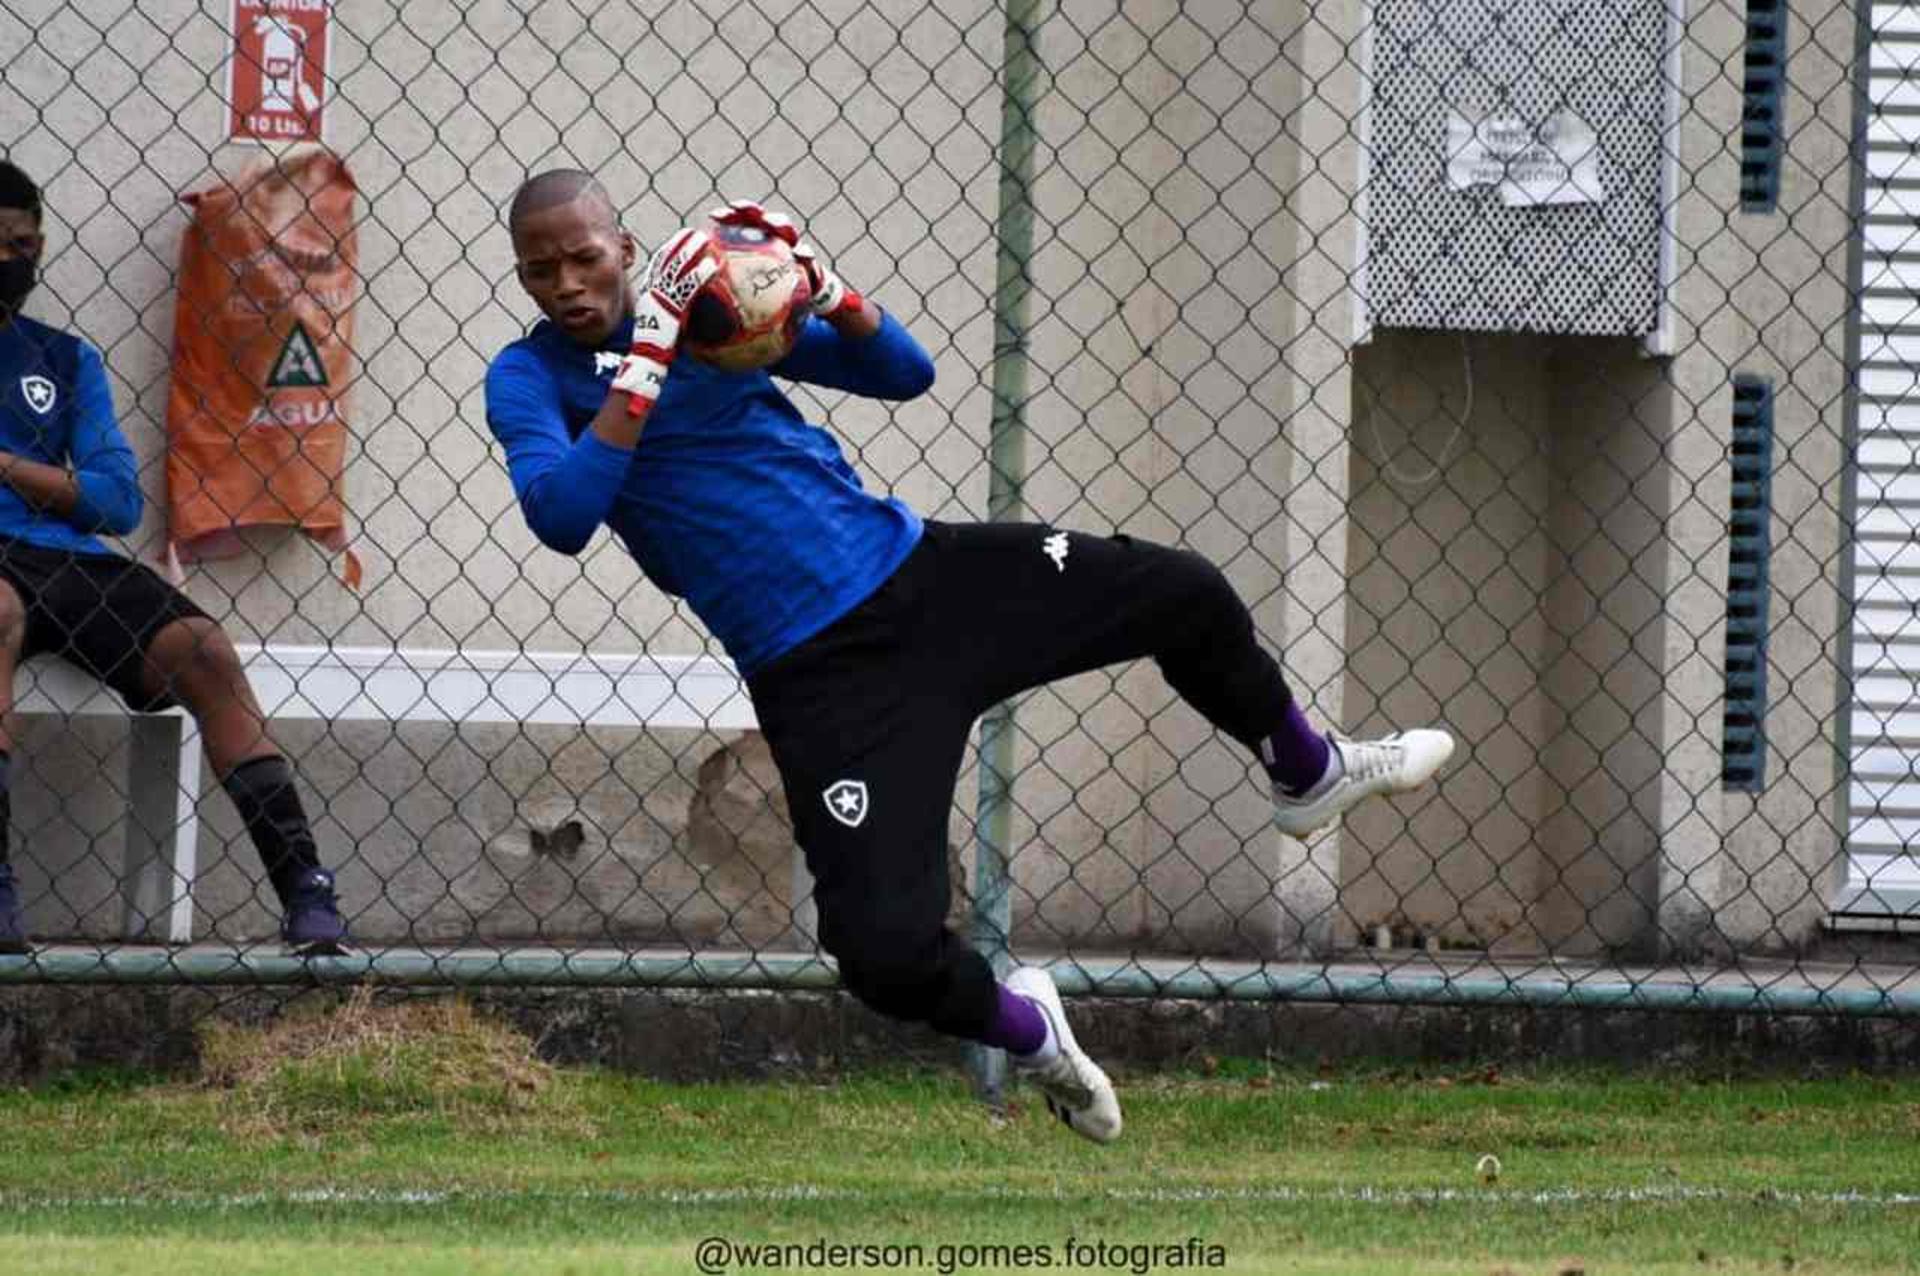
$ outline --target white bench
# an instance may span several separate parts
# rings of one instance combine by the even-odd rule
[[[746,690],[729,662],[698,657],[344,647],[239,645],[239,653],[268,719],[746,729],[757,725]],[[183,711],[130,715],[119,697],[96,680],[60,660],[36,657],[16,674],[16,713],[132,717],[126,788],[130,800],[123,863],[123,932],[129,940],[186,944],[192,941],[202,756],[197,724]],[[810,878],[797,851],[793,869],[794,928],[809,939],[815,931]]]

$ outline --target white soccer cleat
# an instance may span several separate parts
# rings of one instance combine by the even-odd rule
[[[1300,797],[1291,797],[1275,786],[1275,823],[1283,833],[1300,839],[1336,820],[1349,808],[1371,795],[1411,791],[1431,778],[1455,750],[1453,737],[1443,730],[1416,729],[1370,741],[1356,741],[1329,737],[1342,765],[1342,773]]]
[[[1020,967],[1005,979],[1006,988],[1033,1001],[1047,1019],[1058,1052],[1047,1063],[1026,1063],[1018,1055],[1010,1056],[1016,1069],[1042,1092],[1050,1111],[1082,1137],[1103,1145],[1119,1138],[1123,1125],[1121,1110],[1111,1080],[1078,1046],[1069,1026],[1059,994],[1050,973],[1037,967]]]

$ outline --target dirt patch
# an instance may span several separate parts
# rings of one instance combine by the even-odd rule
[[[290,1122],[306,1126],[379,1115],[504,1116],[553,1106],[558,1092],[556,1070],[537,1056],[532,1040],[514,1027],[480,1014],[463,998],[409,998],[383,1003],[364,986],[333,1007],[285,1015],[259,1025],[238,1025],[211,1020],[200,1027],[200,1085],[230,1092],[234,1099],[224,1106],[239,1127],[262,1123],[280,1127]]]

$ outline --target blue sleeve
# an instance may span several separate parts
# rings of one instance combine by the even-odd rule
[[[877,399],[905,400],[919,396],[933,385],[935,370],[930,356],[890,313],[883,313],[880,329],[865,339],[847,339],[826,321],[810,317],[788,357],[768,370],[773,374],[797,381]]]
[[[510,349],[497,358],[487,372],[485,394],[488,425],[504,448],[512,484],[528,524],[541,542],[567,555],[580,552],[609,515],[632,458],[632,452],[609,446],[588,430],[576,441],[569,439],[558,387],[549,371],[530,353]]]
[[[82,342],[77,366],[70,452],[76,483],[76,501],[66,520],[82,532],[126,535],[138,528],[143,506],[135,456],[119,427],[102,359],[94,348]]]

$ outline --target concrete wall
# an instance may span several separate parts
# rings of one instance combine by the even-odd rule
[[[1661,802],[1672,735],[1718,738],[1713,661],[1707,661],[1704,717],[1674,713],[1665,695],[1674,672],[1665,658],[1673,619],[1665,606],[1671,581],[1690,579],[1693,560],[1676,554],[1670,536],[1674,518],[1665,445],[1671,431],[1663,368],[1646,360],[1627,342],[1580,341],[1556,350],[1547,372],[1553,378],[1554,496],[1548,524],[1554,559],[1546,605],[1545,689],[1558,727],[1544,757],[1550,784],[1560,796],[1540,828],[1544,855],[1537,884],[1536,927],[1547,945],[1578,951],[1652,948],[1663,837]],[[1705,619],[1706,637],[1685,649],[1703,659],[1713,649],[1714,619]]]
[[[589,16],[564,6],[354,4],[336,11],[332,141],[364,191],[354,439],[347,484],[369,582],[355,597],[311,548],[274,534],[255,537],[253,556],[195,570],[188,589],[243,639],[697,652],[704,632],[604,541],[577,561],[543,551],[524,530],[480,419],[479,382],[487,357],[532,318],[511,274],[499,206],[526,170],[572,162],[600,170],[644,241],[724,195],[779,193],[845,274],[909,323],[941,365],[933,395],[901,408],[800,396],[831,420],[868,479],[940,517],[984,511],[1001,23],[996,6],[933,5],[888,3],[881,23],[815,9],[792,16],[769,47],[763,22],[733,5],[597,6]],[[1307,693],[1338,699],[1340,561],[1323,546],[1343,515],[1342,457],[1344,350],[1317,327],[1342,286],[1340,189],[1354,171],[1341,146],[1356,87],[1339,79],[1346,36],[1284,3],[1190,14],[1167,2],[1091,25],[1056,14],[1036,36],[1051,76],[1041,107],[1029,512],[1071,526],[1187,540],[1227,564],[1278,647],[1295,628]],[[785,814],[772,779],[730,769],[743,743],[692,733],[617,733],[585,744],[548,733],[359,728],[285,731],[349,894],[368,938],[715,936],[734,911],[702,864],[750,880]],[[128,549],[154,558],[164,534],[160,467],[174,262],[186,217],[174,200],[252,153],[221,141],[225,10],[175,1],[129,11],[72,0],[22,0],[8,43],[4,146],[47,183],[56,256],[34,313],[79,328],[108,351],[125,424],[145,462],[151,512]],[[1037,698],[1022,726],[1072,719],[1023,782],[1022,809],[1048,826],[1023,829],[1020,911],[1028,937],[1270,947],[1285,929],[1272,898],[1282,853],[1242,751],[1219,745],[1185,709],[1105,712],[1112,690],[1153,707],[1158,677],[1137,669]],[[116,786],[97,779],[75,791],[23,774],[22,811],[98,811],[101,831],[38,821],[25,861],[73,889],[35,895],[37,929],[109,934]],[[251,863],[219,794],[209,790],[201,921],[219,936],[265,934]],[[589,837],[569,866],[530,859],[528,832],[580,816]],[[115,729],[87,726],[43,746],[117,760]],[[756,833],[744,839],[700,816],[727,784]],[[963,776],[953,841],[965,848],[972,773]],[[1290,360],[1324,370],[1311,384],[1288,376]],[[1282,437],[1296,417],[1305,450]]]
[[[1848,250],[1852,234],[1850,135],[1857,12],[1850,5],[1796,2],[1790,16],[1800,34],[1786,108],[1790,129],[1778,212],[1739,229],[1759,268],[1743,275],[1733,297],[1700,329],[1701,343],[1734,367],[1774,378],[1776,390],[1776,460],[1773,484],[1773,543],[1767,786],[1760,795],[1726,795],[1727,860],[1714,923],[1722,943],[1750,951],[1799,948],[1811,941],[1834,891],[1844,879],[1845,767],[1841,743],[1850,601],[1842,596],[1842,561],[1852,555],[1845,524],[1848,453],[1846,315],[1851,307]]]
[[[1556,805],[1544,762],[1557,722],[1543,687],[1547,667],[1545,599],[1551,580],[1551,380],[1542,358],[1550,344],[1540,338],[1383,330],[1355,352],[1351,579],[1347,602],[1346,729],[1359,736],[1407,725],[1442,721],[1461,736],[1465,757],[1450,771],[1444,793],[1372,806],[1350,817],[1342,860],[1341,909],[1349,939],[1383,926],[1468,946],[1528,946],[1541,857],[1540,829]]]
[[[1851,12],[1837,2],[1795,5],[1787,176],[1779,215],[1735,215],[1742,9],[1726,0],[1687,6],[1672,356],[1651,360],[1626,340],[1385,332],[1353,345],[1362,5],[1271,0],[1207,6],[1149,2],[1052,10],[1042,26],[1026,511],[1034,519],[1184,542],[1223,564],[1314,717],[1356,732],[1442,720],[1468,745],[1440,795],[1372,807],[1308,847],[1278,838],[1249,758],[1171,697],[1150,665],[1096,674],[1025,697],[1017,710],[1016,944],[1267,955],[1348,942],[1382,922],[1463,945],[1590,952],[1799,943],[1837,872],[1835,622]],[[906,320],[939,362],[935,392],[904,407],[798,396],[832,424],[867,479],[938,517],[979,517],[986,507],[1002,22],[999,5],[886,0],[860,22],[849,5],[802,8],[771,33],[749,8],[713,3],[515,6],[361,0],[338,8],[333,132],[364,191],[354,453],[346,480],[369,584],[354,596],[308,546],[266,534],[248,558],[195,570],[188,589],[244,639],[701,652],[705,632],[604,540],[577,561],[543,550],[524,529],[479,412],[484,362],[533,315],[512,278],[499,207],[526,171],[567,162],[600,170],[643,242],[725,195],[777,193],[848,277]],[[756,736],[356,727],[283,730],[367,938],[779,943],[788,925],[784,805]],[[0,32],[0,146],[47,181],[55,257],[33,313],[80,329],[104,348],[153,503],[129,550],[152,557],[164,534],[159,464],[182,193],[250,153],[221,141],[225,5],[9,0],[20,21]],[[1770,370],[1780,388],[1770,786],[1756,803],[1718,788],[1728,378]],[[125,732],[37,724],[15,811],[42,932],[112,933],[119,796],[108,781]],[[222,796],[207,798],[201,923],[222,938],[266,935],[272,922]],[[962,774],[950,838],[964,886],[976,773]],[[536,854],[530,834],[579,819],[581,846]]]
[[[1136,6],[1098,26],[1056,18],[1042,26],[1038,47],[1055,76],[1039,113],[1038,252],[1033,276],[1047,302],[1037,306],[1027,509],[1042,521],[1188,544],[1224,567],[1305,703],[1332,720],[1340,714],[1346,502],[1347,308],[1355,155],[1354,12],[1264,2],[1208,9],[1165,3]],[[1151,666],[1134,666],[1029,695],[1019,707],[1016,938],[1031,944],[1147,945],[1177,951],[1271,953],[1322,939],[1334,912],[1334,842],[1314,854],[1275,835],[1250,756],[1172,698]]]
[[[1796,948],[1810,941],[1842,873],[1843,779],[1836,733],[1846,655],[1840,558],[1844,554],[1847,322],[1849,312],[1854,68],[1858,16],[1851,5],[1817,2],[1791,4],[1787,133],[1778,211],[1766,214],[1733,214],[1736,174],[1725,156],[1739,119],[1740,6],[1709,5],[1689,21],[1688,107],[1681,133],[1676,350],[1663,392],[1670,422],[1664,444],[1673,556],[1662,590],[1668,612],[1661,930],[1677,951]],[[1712,686],[1718,677],[1724,642],[1713,621],[1722,614],[1725,462],[1729,383],[1741,371],[1773,378],[1775,397],[1767,783],[1760,795],[1716,791]]]
[[[999,31],[986,6],[887,5],[898,26],[797,13],[770,49],[763,21],[733,5],[517,7],[494,3],[352,3],[335,11],[330,143],[347,158],[363,194],[353,436],[346,485],[368,581],[356,596],[311,547],[275,532],[252,537],[252,555],[195,569],[187,590],[242,640],[692,653],[712,648],[696,618],[649,585],[606,537],[578,560],[547,552],[526,532],[481,416],[484,363],[535,316],[513,278],[501,207],[526,172],[568,162],[600,170],[643,243],[727,196],[777,192],[846,275],[907,321],[941,363],[941,384],[911,406],[832,403],[834,424],[870,482],[949,518],[978,512],[984,498],[983,452]],[[786,814],[772,777],[728,762],[753,744],[690,731],[570,733],[360,727],[281,729],[364,939],[618,938],[771,942],[785,930],[790,881],[759,863]],[[164,413],[183,194],[236,169],[255,148],[223,142],[227,6],[168,0],[135,8],[77,0],[19,0],[0,39],[0,146],[45,184],[53,255],[32,314],[82,331],[106,352],[125,429],[142,458],[149,514],[126,549],[154,562],[164,540]],[[111,777],[124,759],[124,728],[37,724],[17,775],[16,841],[37,932],[113,934],[122,793]],[[222,794],[209,787],[202,855],[201,932],[234,939],[271,933],[255,864]],[[566,861],[532,855],[530,833],[575,818],[588,836]],[[931,93],[914,49],[938,61],[940,91]]]
[[[1551,337],[1470,338],[1478,398],[1463,422],[1466,376],[1459,337],[1386,331],[1356,353],[1351,705],[1370,727],[1437,716],[1470,741],[1470,760],[1451,774],[1439,799],[1410,811],[1377,808],[1355,816],[1343,865],[1343,914],[1360,932],[1380,924],[1462,945],[1543,946],[1559,952],[1676,952],[1801,946],[1811,937],[1840,871],[1835,712],[1839,696],[1845,351],[1853,13],[1843,5],[1794,7],[1786,175],[1777,214],[1737,214],[1737,137],[1745,12],[1732,5],[1692,6],[1683,46],[1672,358],[1649,358],[1631,342]],[[1723,792],[1720,781],[1731,377],[1742,371],[1773,377],[1776,398],[1768,785],[1760,795]]]
[[[1356,811],[1343,860],[1342,911],[1359,937],[1381,926],[1452,946],[1592,952],[1644,946],[1655,926],[1660,848],[1661,741],[1667,724],[1660,660],[1670,619],[1660,590],[1672,554],[1663,534],[1673,512],[1662,500],[1665,369],[1626,339],[1383,331],[1356,353],[1354,568],[1349,604],[1351,728],[1364,735],[1415,722],[1442,721],[1460,736],[1468,754],[1437,794]],[[1684,730],[1712,729],[1688,714]]]

